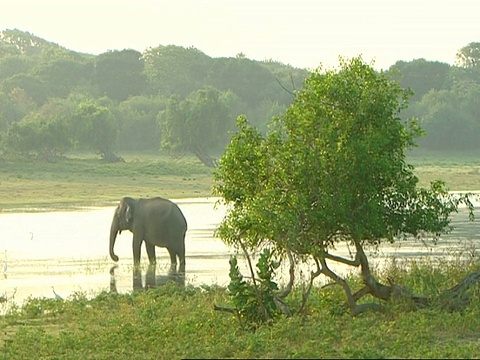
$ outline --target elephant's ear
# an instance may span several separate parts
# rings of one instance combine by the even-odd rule
[[[131,206],[129,205],[126,206],[125,215],[125,219],[127,224],[130,224],[133,220],[133,210]]]

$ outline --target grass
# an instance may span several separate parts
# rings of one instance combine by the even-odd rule
[[[170,198],[211,197],[212,176],[211,171],[194,158],[186,158],[177,162],[168,157],[149,155],[135,155],[125,156],[127,163],[106,164],[92,157],[88,158],[76,155],[55,163],[36,162],[32,161],[1,162],[0,175],[0,209],[6,210],[21,209],[53,209],[77,207],[110,205],[124,196],[141,197],[161,196]]]
[[[433,310],[410,311],[407,304],[387,304],[386,314],[366,313],[354,318],[345,313],[343,306],[344,296],[338,286],[312,290],[306,316],[282,317],[272,325],[259,327],[255,332],[242,330],[233,315],[213,310],[213,304],[230,305],[225,289],[213,285],[182,288],[169,284],[149,291],[120,294],[100,293],[92,299],[79,292],[65,301],[42,298],[30,299],[20,307],[12,305],[8,313],[0,318],[0,357],[7,359],[35,358],[40,359],[113,359],[248,358],[470,358],[480,355],[480,301],[474,301],[462,312],[448,312]],[[192,157],[177,161],[154,154],[132,154],[125,156],[126,163],[106,164],[83,154],[74,154],[57,163],[17,162],[1,161],[0,166],[0,209],[7,210],[41,208],[51,209],[110,204],[123,196],[164,196],[172,198],[211,196],[212,173]],[[454,262],[410,264],[393,262],[377,276],[384,281],[389,277],[419,293],[434,294],[453,285],[469,272],[480,270],[477,257],[467,263],[458,258]],[[446,181],[451,190],[480,190],[480,162],[473,157],[436,157],[429,154],[413,154],[407,160],[415,165],[422,186],[434,178]],[[299,302],[300,294],[296,293],[290,301]],[[480,300],[478,288],[475,297]]]
[[[14,162],[0,159],[0,211],[25,210],[59,209],[110,205],[117,202],[122,196],[143,197],[161,196],[171,198],[210,197],[212,194],[211,188],[213,183],[212,171],[201,164],[196,158],[188,157],[176,161],[169,157],[158,154],[131,154],[123,155],[127,163],[105,164],[90,154],[74,153],[56,163],[48,163],[24,160]],[[434,179],[444,180],[451,190],[480,190],[480,158],[473,155],[454,155],[446,156],[437,154],[416,152],[409,155],[406,160],[415,166],[415,172],[419,179],[419,185],[426,187]]]
[[[386,314],[366,313],[354,318],[347,314],[341,305],[344,299],[342,291],[338,286],[313,290],[306,316],[281,317],[274,324],[261,326],[254,332],[241,329],[235,317],[230,314],[213,310],[213,304],[230,304],[225,289],[213,286],[179,288],[171,283],[161,287],[144,292],[134,292],[122,295],[102,293],[91,300],[79,292],[66,301],[47,299],[31,299],[20,309],[0,318],[0,341],[3,345],[3,355],[5,359],[29,358],[35,353],[35,358],[88,359],[129,359],[232,358],[471,358],[480,355],[480,301],[474,301],[462,312],[444,312],[436,310],[410,311],[401,304],[388,304]],[[410,270],[392,264],[382,276],[396,272],[418,292],[435,292],[460,279],[469,269],[458,264],[434,270],[428,263]],[[293,300],[298,302],[300,294],[296,293]]]
[[[451,153],[447,154],[436,152],[429,152],[417,150],[407,155],[407,162],[415,167],[415,174],[419,177],[419,186],[427,187],[431,181],[438,179],[443,180],[451,190],[460,191],[480,190],[480,154],[474,153],[469,154]]]

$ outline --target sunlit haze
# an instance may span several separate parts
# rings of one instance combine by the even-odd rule
[[[365,61],[375,61],[375,67],[386,69],[399,60],[409,61],[420,58],[454,64],[456,51],[470,43],[480,41],[480,2],[465,0],[431,2],[407,0],[402,1],[312,0],[168,0],[0,0],[0,30],[11,29],[22,30],[75,51],[97,54],[110,50],[135,49],[140,51],[161,45],[193,46],[212,57],[232,57],[240,53],[251,59],[261,60],[272,59],[297,67],[316,68],[321,63],[327,68],[338,64],[338,56],[349,57],[361,55]]]

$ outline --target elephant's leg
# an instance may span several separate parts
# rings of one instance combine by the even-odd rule
[[[133,253],[134,267],[138,267],[140,265],[141,247],[143,240],[143,235],[141,238],[138,234],[134,234],[132,245]]]
[[[182,247],[178,253],[179,260],[180,262],[179,269],[179,273],[184,274],[185,274],[185,268],[186,264],[185,259],[185,249],[183,245]]]
[[[156,273],[155,275],[156,266],[151,264],[150,264],[147,270],[145,278],[145,289],[148,289],[156,287]]]
[[[167,249],[170,255],[171,263],[170,269],[169,272],[172,273],[176,273],[177,267],[177,255],[175,251],[173,249],[169,248]]]
[[[155,245],[151,244],[147,241],[145,242],[147,254],[149,259],[150,265],[156,265],[156,256]]]
[[[134,291],[143,290],[142,279],[142,275],[141,270],[139,266],[134,266],[132,279],[133,284],[132,285]]]

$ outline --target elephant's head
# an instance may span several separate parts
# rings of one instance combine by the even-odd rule
[[[110,241],[109,250],[111,259],[116,262],[119,258],[114,252],[114,246],[117,234],[117,233],[121,233],[122,230],[127,230],[127,229],[132,231],[133,219],[135,200],[128,197],[124,197],[120,202],[115,211],[111,226],[110,235]]]

